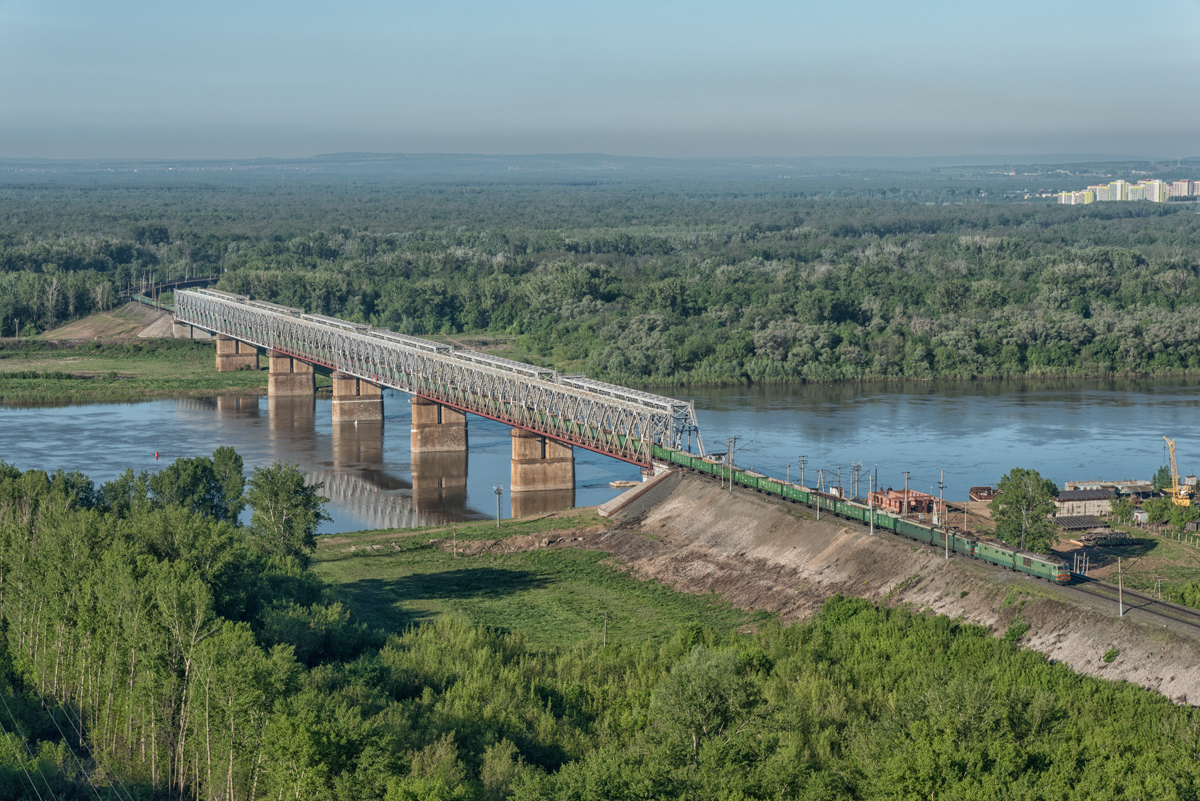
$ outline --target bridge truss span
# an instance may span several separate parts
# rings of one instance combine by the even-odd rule
[[[691,450],[693,437],[701,454],[704,450],[692,403],[575,376],[565,376],[548,369],[366,326],[215,290],[182,290],[175,294],[175,313],[177,321],[391,388],[645,467],[652,465],[651,446]]]

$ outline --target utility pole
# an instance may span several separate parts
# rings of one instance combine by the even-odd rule
[[[501,528],[501,505],[502,485],[494,485],[493,489],[496,496],[496,527]]]
[[[1119,617],[1123,617],[1123,585],[1122,574],[1121,559],[1119,556],[1118,561],[1118,568],[1119,612]]]
[[[908,517],[909,499],[909,475],[910,471],[903,471],[905,476],[905,487],[903,505],[903,510],[902,517]]]
[[[868,503],[870,527],[870,533],[873,537],[874,531],[874,522],[873,499],[873,476],[869,476],[869,484]]]
[[[790,463],[788,463],[787,466],[787,477],[786,479],[787,483],[790,483]]]
[[[939,522],[943,529],[943,533],[945,544],[945,559],[948,560],[949,556],[948,544],[949,542],[949,527],[945,518],[946,515],[944,501],[944,470],[942,470],[939,485],[939,503],[940,507]]]
[[[839,465],[838,470],[838,485],[837,483],[839,497],[844,497],[844,494],[842,490],[841,472],[841,468]]]
[[[823,482],[823,469],[820,469],[818,476],[818,487],[816,496],[817,506],[817,520],[820,520],[821,501],[820,494],[820,488]]]
[[[806,455],[800,455],[800,484],[805,487],[805,467],[807,459]]]
[[[730,492],[733,493],[733,451],[736,450],[740,436],[731,436],[730,441]]]
[[[730,481],[732,484],[732,472],[730,451],[731,447],[731,439],[727,437],[727,449],[725,455],[725,461],[727,465],[727,470],[729,474]],[[724,489],[724,485],[722,484],[722,489]]]

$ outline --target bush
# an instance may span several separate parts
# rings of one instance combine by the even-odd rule
[[[1018,617],[1009,624],[1003,637],[1004,641],[1009,643],[1016,644],[1031,628],[1029,623]]]

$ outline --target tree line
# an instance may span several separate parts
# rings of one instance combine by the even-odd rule
[[[152,274],[160,278],[220,274],[220,288],[416,335],[478,333],[509,354],[631,385],[702,385],[910,378],[1184,373],[1200,370],[1200,217],[1168,204],[1103,204],[1079,209],[1023,203],[971,206],[805,199],[775,189],[758,193],[657,187],[481,186],[363,189],[288,188],[274,217],[250,207],[246,195],[182,188],[146,193],[101,226],[79,213],[96,199],[67,194],[60,211],[45,210],[22,232],[0,226],[0,328],[10,334],[17,319],[32,333],[113,304],[118,293]]]

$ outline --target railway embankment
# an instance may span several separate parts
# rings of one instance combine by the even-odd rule
[[[827,598],[837,594],[859,596],[877,603],[952,616],[991,628],[999,636],[1007,635],[1080,673],[1137,683],[1183,703],[1200,704],[1200,627],[1170,624],[1136,612],[1118,620],[1113,603],[963,557],[944,558],[941,552],[883,531],[872,535],[862,525],[823,514],[818,522],[814,510],[740,488],[731,493],[709,479],[686,475],[652,492],[653,503],[629,504],[630,511],[613,530],[592,530],[559,546],[603,549],[635,576],[659,581],[681,591],[719,594],[741,608],[771,610],[784,619],[805,619],[818,611]]]

